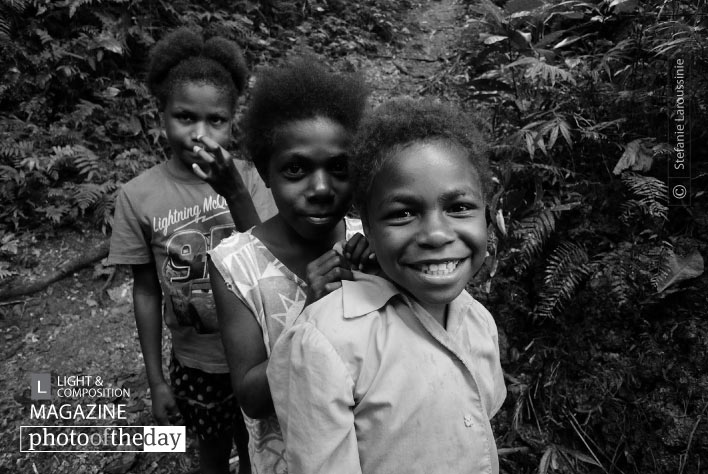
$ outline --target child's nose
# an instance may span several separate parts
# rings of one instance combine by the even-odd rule
[[[192,142],[199,142],[199,137],[206,135],[207,130],[204,121],[196,121],[192,127],[191,138]]]
[[[311,175],[309,197],[314,198],[331,197],[333,193],[330,175],[324,170],[317,170]]]
[[[444,215],[436,212],[428,214],[423,216],[416,238],[417,243],[421,246],[428,247],[439,247],[447,244],[451,242],[455,239],[455,233]]]

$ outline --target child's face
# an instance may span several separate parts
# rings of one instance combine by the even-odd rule
[[[487,237],[484,200],[478,173],[461,148],[441,141],[415,143],[396,153],[375,177],[367,203],[365,230],[381,268],[388,277],[411,294],[433,315],[444,315],[446,305],[459,295],[473,275],[481,266],[486,255]]]
[[[340,124],[329,119],[319,117],[290,122],[279,128],[275,134],[273,152],[268,165],[268,182],[281,217],[300,235],[308,239],[316,239],[332,229],[342,220],[350,205],[352,189],[349,179],[347,157],[349,134]]]
[[[186,83],[175,87],[165,106],[164,113],[164,123],[167,137],[174,158],[191,172],[193,163],[202,164],[203,160],[194,153],[193,146],[202,144],[196,138],[202,135],[208,136],[224,148],[228,146],[231,137],[232,111],[229,98],[227,93],[209,84],[195,83]]]

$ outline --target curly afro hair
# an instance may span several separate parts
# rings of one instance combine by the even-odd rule
[[[390,158],[409,144],[442,140],[465,149],[469,159],[476,169],[479,176],[484,197],[488,198],[491,185],[491,178],[486,141],[481,131],[481,121],[468,115],[449,105],[436,103],[425,100],[417,100],[400,98],[384,103],[365,118],[356,137],[351,161],[352,181],[354,188],[354,202],[362,216],[366,218],[366,203],[374,178]]]
[[[258,74],[249,105],[243,119],[242,127],[246,151],[263,177],[267,171],[268,163],[273,151],[274,139],[277,129],[288,122],[319,117],[328,118],[340,124],[349,132],[354,133],[363,115],[369,91],[359,74],[336,74],[328,72],[312,57],[303,57],[291,61],[281,68],[269,68]]]
[[[239,97],[243,92],[247,82],[248,70],[241,50],[237,44],[222,37],[213,37],[205,41],[200,35],[187,28],[182,28],[172,32],[160,40],[151,50],[147,79],[148,86],[163,109],[176,86],[194,82],[212,85],[228,94],[233,109]]]

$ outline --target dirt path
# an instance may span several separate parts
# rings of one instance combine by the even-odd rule
[[[459,35],[464,8],[460,3],[452,0],[434,0],[427,2],[421,2],[418,7],[408,13],[405,30],[393,37],[393,41],[402,44],[401,48],[389,47],[377,55],[361,59],[357,66],[366,72],[367,79],[373,86],[372,103],[379,104],[385,100],[399,95],[418,96],[440,93],[442,82],[453,66],[456,55],[453,47]]]
[[[101,454],[19,453],[19,426],[30,424],[42,424],[30,419],[29,373],[51,373],[53,380],[58,376],[82,375],[101,376],[105,386],[129,389],[130,396],[120,400],[103,400],[126,404],[128,415],[120,424],[135,426],[152,424],[142,359],[133,318],[129,274],[125,268],[119,272],[109,291],[110,296],[101,301],[99,294],[105,280],[100,265],[79,272],[30,297],[2,302],[0,309],[0,472],[55,473],[181,473],[192,472],[196,466],[193,448],[185,455],[145,454]],[[452,46],[459,31],[462,6],[450,0],[418,2],[408,13],[402,29],[394,33],[393,41],[380,47],[376,55],[353,55],[340,60],[364,72],[373,89],[372,101],[375,105],[388,98],[401,95],[417,96],[435,94],[452,65],[454,54]],[[94,247],[105,237],[95,232],[66,231],[37,242],[23,243],[21,250],[32,254],[37,265],[25,271],[25,278],[48,273],[59,263],[73,258],[85,249]],[[73,399],[72,404],[97,403],[95,399]],[[55,425],[63,422],[52,420],[46,423]]]

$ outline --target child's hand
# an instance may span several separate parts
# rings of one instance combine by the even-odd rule
[[[152,411],[154,417],[160,425],[167,425],[179,418],[180,414],[171,388],[168,384],[163,382],[151,389]]]
[[[206,136],[201,136],[196,139],[201,143],[195,145],[195,151],[206,163],[205,170],[196,163],[192,165],[193,170],[196,175],[211,185],[214,190],[221,196],[227,197],[240,187],[246,187],[235,165],[231,156],[226,150],[213,140]]]
[[[332,249],[307,265],[306,276],[308,287],[308,293],[305,306],[319,299],[340,287],[342,280],[353,280],[352,268],[360,270],[371,270],[377,267],[375,256],[366,239],[362,234],[357,233],[347,241],[337,242]]]
[[[334,245],[334,250],[345,258],[353,269],[370,272],[376,265],[375,255],[368,242],[365,236],[360,233],[357,233],[346,242],[341,241]]]
[[[307,265],[306,272],[306,278],[308,286],[307,293],[306,306],[328,294],[341,286],[341,280],[353,280],[353,275],[346,259],[335,250],[333,248]]]

